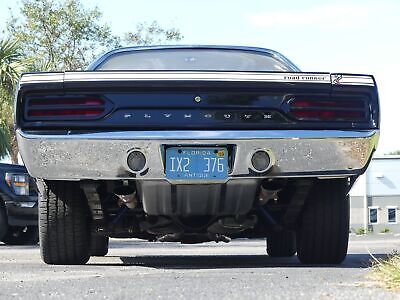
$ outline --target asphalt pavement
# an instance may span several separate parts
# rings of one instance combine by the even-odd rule
[[[180,299],[353,299],[400,299],[400,293],[390,292],[380,287],[368,278],[371,255],[382,257],[394,250],[400,250],[400,237],[392,234],[383,235],[351,236],[348,255],[343,264],[335,266],[309,266],[300,264],[296,257],[288,258],[270,258],[265,254],[265,240],[235,240],[228,244],[209,243],[194,245],[184,245],[172,243],[150,243],[132,239],[111,241],[109,254],[105,257],[92,258],[86,266],[52,266],[42,263],[38,246],[7,246],[0,243],[0,299]]]

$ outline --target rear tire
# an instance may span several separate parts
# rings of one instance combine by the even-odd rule
[[[6,234],[3,238],[2,240],[5,244],[12,245],[36,245],[38,242],[38,227],[36,226],[25,226],[27,227],[19,226],[9,226]]]
[[[296,234],[292,231],[284,230],[279,232],[275,232],[271,234],[267,238],[267,252],[270,257],[289,257],[293,256],[296,252]]]
[[[109,237],[104,236],[96,235],[93,234],[91,238],[91,255],[94,256],[104,256],[108,253]]]
[[[5,206],[2,200],[0,198],[0,241],[2,241],[8,230],[8,219]]]
[[[39,234],[41,254],[43,261],[48,264],[65,264],[72,265],[84,264],[90,259],[90,248],[89,211],[86,199],[82,190],[81,190],[78,182],[58,181],[50,181],[38,180],[39,196]]]
[[[300,225],[297,234],[297,254],[300,261],[307,264],[339,264],[344,260],[347,253],[349,230],[349,198],[347,194],[348,186],[346,179],[335,179],[318,180],[311,189],[302,214],[300,218]]]

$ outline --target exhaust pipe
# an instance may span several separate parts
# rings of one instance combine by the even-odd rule
[[[132,209],[136,207],[138,203],[138,200],[136,195],[136,191],[133,187],[125,185],[117,187],[114,189],[114,193],[119,199],[119,203],[120,205],[124,205],[130,209]]]
[[[265,205],[268,201],[273,200],[277,201],[278,197],[278,193],[282,190],[286,183],[286,179],[269,179],[262,181],[260,189],[259,200],[261,205]]]

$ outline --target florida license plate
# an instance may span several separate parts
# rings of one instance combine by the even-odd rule
[[[198,148],[176,147],[171,147],[166,149],[166,178],[174,180],[223,180],[227,178],[228,174],[228,154],[227,149],[218,147],[214,148]]]

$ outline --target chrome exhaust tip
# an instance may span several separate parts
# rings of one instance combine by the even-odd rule
[[[271,153],[268,151],[261,149],[259,149],[252,153],[250,159],[250,165],[249,167],[255,172],[260,174],[265,173],[272,167],[273,161],[273,157],[271,157]]]
[[[136,173],[140,173],[147,169],[147,161],[146,157],[142,151],[137,150],[133,150],[128,154],[127,161],[128,166],[132,172]]]

